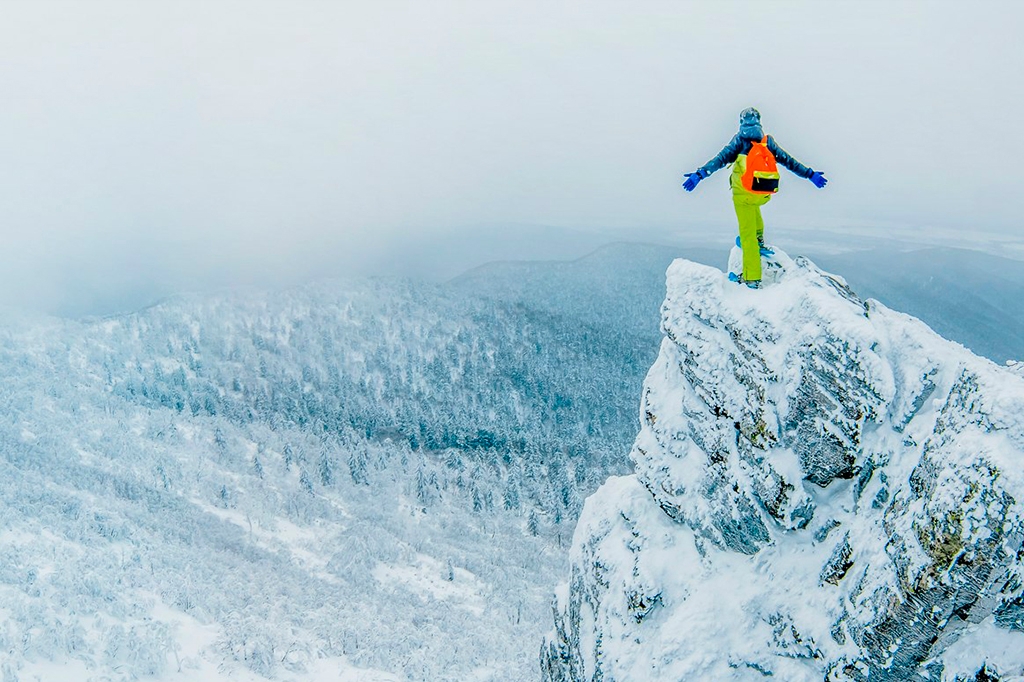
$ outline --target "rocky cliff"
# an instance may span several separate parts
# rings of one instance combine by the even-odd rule
[[[646,377],[640,404],[641,430],[631,451],[635,474],[611,479],[587,501],[573,540],[570,577],[555,599],[555,626],[540,654],[544,681],[740,680],[1009,680],[1024,675],[1024,517],[1024,380],[1019,372],[990,363],[941,338],[916,319],[861,299],[838,277],[821,271],[808,260],[779,254],[769,272],[771,284],[758,292],[730,283],[719,270],[680,260],[669,267],[659,356]]]

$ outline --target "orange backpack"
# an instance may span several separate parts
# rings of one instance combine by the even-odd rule
[[[780,175],[774,156],[767,147],[767,135],[759,142],[753,142],[746,160],[746,169],[741,179],[743,187],[754,194],[768,195],[778,192]]]

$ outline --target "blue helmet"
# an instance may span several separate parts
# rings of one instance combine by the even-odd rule
[[[740,136],[744,139],[762,139],[764,135],[761,124],[759,111],[752,107],[744,109],[740,114],[739,129]]]

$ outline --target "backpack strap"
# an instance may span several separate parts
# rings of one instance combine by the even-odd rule
[[[760,143],[766,146],[768,137],[767,134],[765,134]]]

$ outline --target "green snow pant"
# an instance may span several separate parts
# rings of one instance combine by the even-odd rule
[[[743,267],[742,278],[746,281],[761,281],[762,273],[759,241],[763,240],[764,224],[760,207],[770,200],[771,195],[758,195],[747,192],[733,192],[734,205],[738,220],[740,243],[743,255]]]

